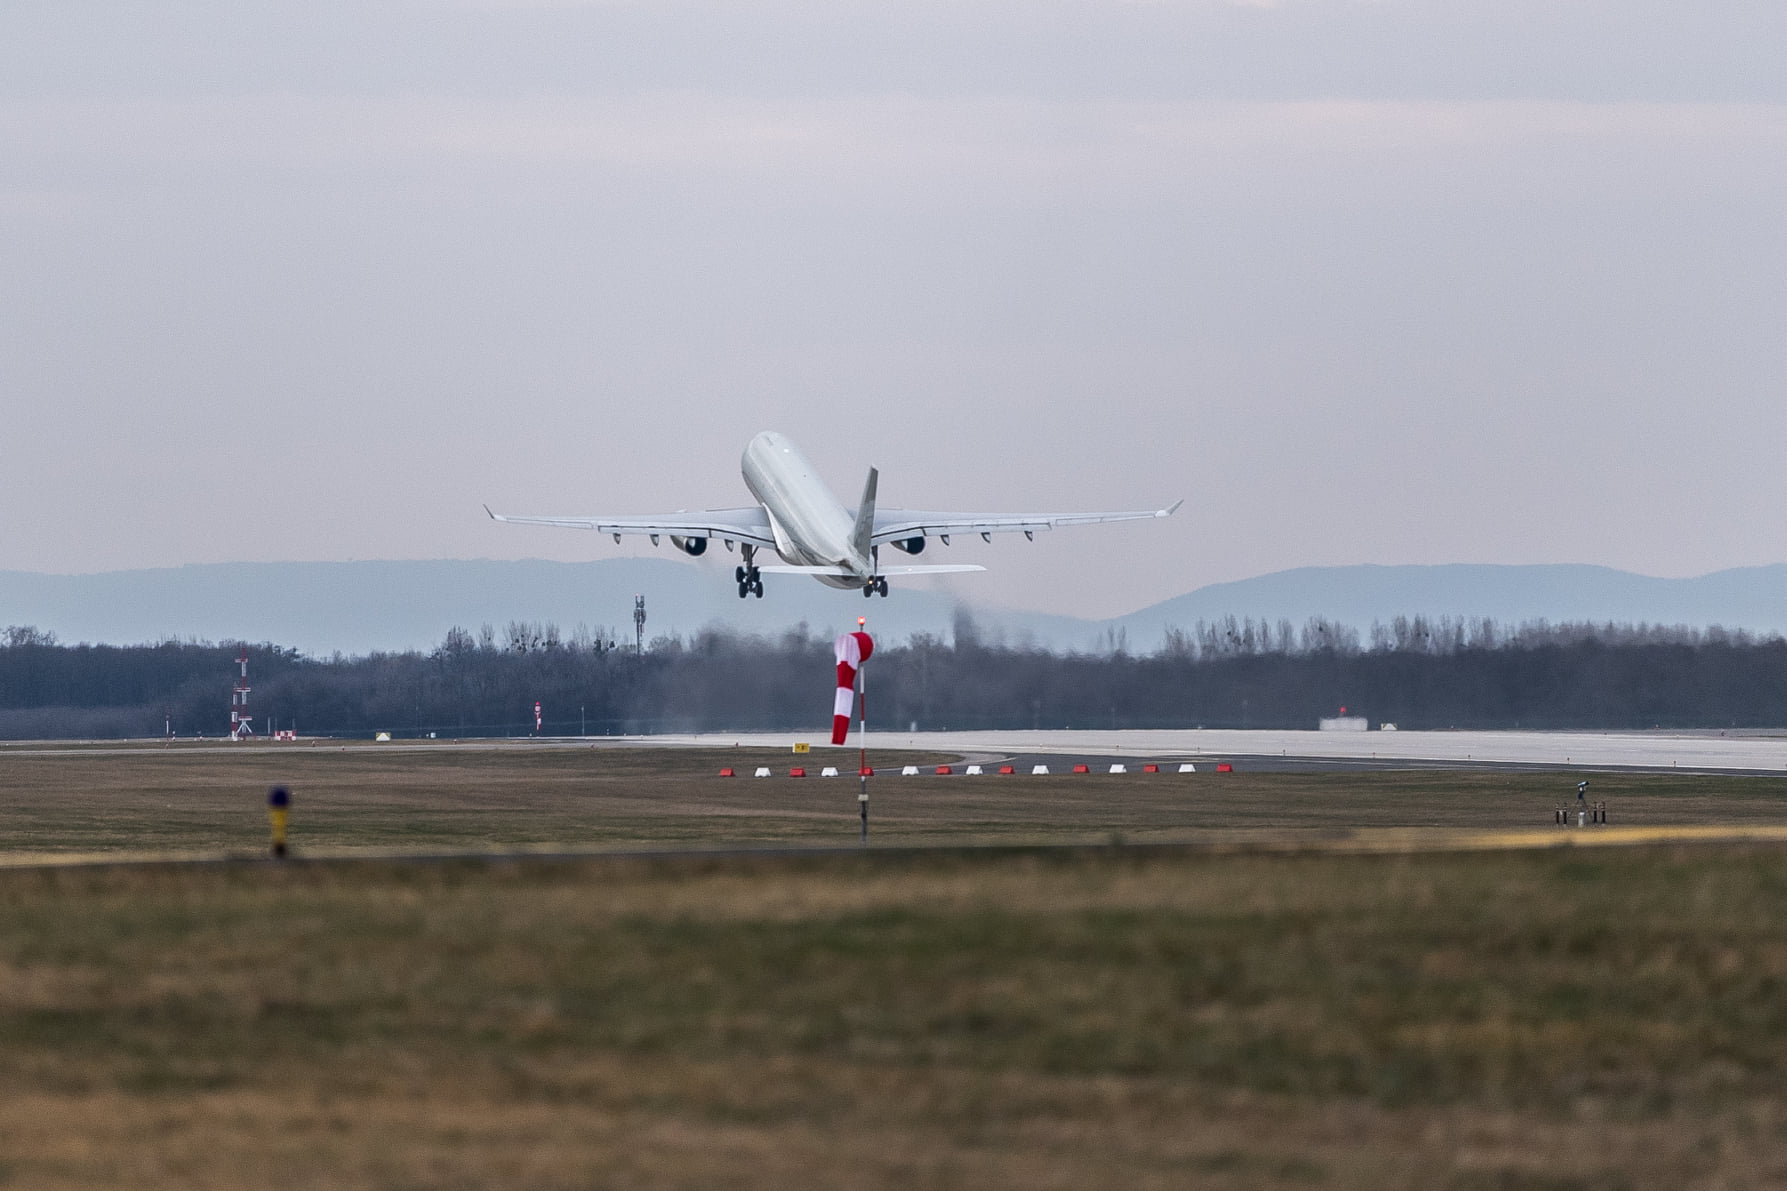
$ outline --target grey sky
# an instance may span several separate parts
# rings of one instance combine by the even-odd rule
[[[489,524],[478,502],[534,512],[640,512],[743,502],[738,451],[758,428],[792,433],[848,500],[874,462],[885,502],[950,507],[1130,507],[1188,497],[1175,521],[953,550],[993,569],[951,587],[989,602],[1111,616],[1202,584],[1291,566],[1362,562],[1589,562],[1669,576],[1783,559],[1787,424],[1787,6],[1771,4],[1380,2],[1005,4],[9,4],[0,9],[0,396],[7,414],[0,568],[81,571],[220,560],[610,556],[607,538]]]

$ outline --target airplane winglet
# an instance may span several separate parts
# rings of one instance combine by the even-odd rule
[[[484,504],[483,506],[488,516],[494,520],[503,520],[491,510],[489,504]]]
[[[1162,518],[1169,517],[1175,513],[1184,503],[1184,498],[1181,498],[1170,506],[1156,511],[1155,518]]]

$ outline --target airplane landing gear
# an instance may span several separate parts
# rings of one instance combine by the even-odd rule
[[[877,576],[862,588],[865,599],[877,594],[885,598],[888,594],[888,585],[885,577]]]
[[[746,564],[735,568],[735,577],[739,598],[743,599],[750,595],[762,599],[763,589],[760,569],[754,565],[754,550],[747,545],[743,550]]]

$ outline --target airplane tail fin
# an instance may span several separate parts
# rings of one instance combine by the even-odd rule
[[[871,547],[873,535],[878,474],[876,468],[870,468],[856,516],[853,537],[853,545],[861,558],[868,559],[871,555]]]

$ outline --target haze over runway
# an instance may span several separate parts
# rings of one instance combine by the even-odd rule
[[[976,557],[989,573],[924,580],[989,604],[1108,617],[1205,585],[1293,567],[1363,563],[1592,563],[1669,577],[1782,560],[1781,530],[1754,512],[1787,506],[1780,310],[1787,307],[1787,9],[1776,3],[1437,0],[898,5],[853,4],[233,3],[176,0],[151,6],[7,5],[0,17],[0,367],[9,441],[0,567],[81,573],[221,561],[597,556],[582,537],[491,525],[477,507],[605,509],[624,493],[645,509],[735,505],[737,445],[765,425],[796,433],[834,491],[854,493],[869,465],[883,469],[889,506],[1125,509],[1188,496],[1172,522],[992,544]]]

